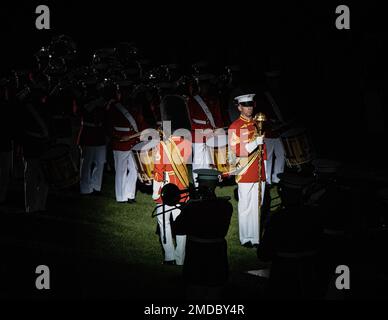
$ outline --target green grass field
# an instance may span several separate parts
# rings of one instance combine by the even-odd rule
[[[136,267],[141,273],[140,277],[144,277],[145,286],[151,288],[156,287],[174,291],[174,287],[179,284],[179,278],[181,271],[181,267],[167,266],[162,265],[163,257],[161,248],[156,230],[156,218],[150,217],[155,205],[149,194],[137,192],[136,204],[119,204],[114,201],[113,176],[107,176],[104,187],[104,197],[91,197],[83,198],[81,203],[77,206],[80,210],[78,214],[82,214],[82,220],[86,223],[93,222],[87,229],[88,234],[82,236],[84,249],[91,255],[100,259],[114,261]],[[221,188],[217,188],[217,195],[222,196],[231,196],[234,210],[228,234],[226,238],[228,243],[228,254],[230,266],[230,287],[239,287],[242,277],[248,281],[252,280],[250,276],[244,275],[244,271],[259,268],[259,262],[256,257],[256,250],[244,248],[240,244],[238,236],[237,203],[233,197],[234,185]]]
[[[58,288],[57,292],[59,296],[88,298],[93,297],[129,298],[142,299],[154,298],[161,299],[174,299],[184,297],[181,279],[182,266],[162,266],[163,256],[156,229],[156,218],[150,217],[155,205],[149,194],[138,191],[135,204],[120,204],[115,201],[114,190],[114,175],[105,174],[103,188],[103,196],[79,196],[78,192],[54,192],[49,195],[48,213],[35,215],[22,214],[9,216],[9,226],[2,231],[2,243],[8,241],[8,255],[17,263],[28,265],[43,264],[52,265],[57,276]],[[234,210],[227,238],[230,269],[230,278],[224,292],[224,298],[255,298],[260,292],[260,280],[243,272],[259,268],[260,264],[256,256],[256,250],[241,247],[238,236],[237,203],[233,197],[233,191],[236,186],[217,187],[216,193],[220,196],[231,196]],[[6,265],[5,270],[12,268]]]
[[[156,229],[156,219],[150,216],[155,205],[149,194],[138,191],[135,204],[120,204],[115,201],[114,190],[114,176],[106,173],[103,185],[104,196],[80,196],[77,189],[50,192],[47,212],[35,214],[22,213],[23,205],[23,194],[20,182],[12,192],[13,198],[9,206],[0,208],[2,219],[0,226],[0,249],[2,253],[0,261],[0,269],[4,275],[0,285],[0,298],[67,299],[117,299],[149,301],[174,301],[186,299],[181,275],[183,267],[162,265],[163,256]],[[256,250],[244,248],[240,244],[238,234],[237,203],[233,197],[235,185],[216,188],[218,196],[230,196],[234,210],[227,238],[230,272],[229,279],[223,291],[222,298],[226,300],[239,301],[256,300],[265,297],[266,279],[248,275],[246,271],[266,267],[256,258]],[[47,291],[37,291],[35,287],[36,267],[43,264],[50,268],[51,289]],[[376,248],[376,252],[383,248],[385,242],[375,235],[367,241],[363,238],[362,247],[354,246],[354,256],[359,257],[358,250],[366,252],[368,248]],[[386,296],[383,283],[378,282],[373,290],[382,296]],[[352,267],[362,275],[365,260],[361,260],[359,264]],[[276,204],[276,189],[271,189],[272,204]],[[386,235],[381,234],[381,239],[386,239]]]

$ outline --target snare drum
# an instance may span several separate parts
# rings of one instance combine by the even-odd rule
[[[206,144],[210,152],[211,157],[214,168],[221,172],[222,174],[226,174],[230,172],[229,156],[228,147],[228,136],[225,134],[217,134],[207,139]]]
[[[42,170],[50,186],[60,189],[69,187],[79,182],[79,172],[77,166],[73,160],[70,151],[70,146],[63,144],[57,144],[49,149],[40,159],[41,161]]]
[[[311,141],[307,133],[306,129],[302,128],[294,128],[287,131],[281,135],[281,139],[285,150],[286,162],[287,166],[290,167],[297,166],[306,163],[310,162],[313,158],[313,151]]]
[[[131,150],[133,152],[133,156],[135,161],[138,173],[138,177],[141,182],[148,185],[152,184],[154,173],[154,166],[153,153],[159,141],[155,140],[150,140],[148,141],[143,141],[135,145]]]

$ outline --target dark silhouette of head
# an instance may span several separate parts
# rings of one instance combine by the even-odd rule
[[[205,199],[214,198],[216,197],[215,193],[215,189],[217,185],[217,183],[219,179],[220,172],[216,170],[208,169],[197,169],[193,172],[198,174],[197,178],[198,186],[198,191],[200,198]]]

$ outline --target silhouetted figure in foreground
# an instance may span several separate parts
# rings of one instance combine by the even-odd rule
[[[317,290],[315,264],[320,235],[320,225],[319,218],[312,208],[304,204],[308,194],[309,187],[312,182],[312,177],[308,177],[300,176],[294,173],[284,173],[279,175],[280,180],[279,187],[279,193],[282,200],[283,208],[271,216],[267,227],[264,231],[263,239],[258,248],[258,256],[260,260],[267,261],[272,261],[267,293],[267,298],[286,298],[290,299],[301,298],[312,298],[317,296]]]
[[[225,238],[228,231],[233,210],[233,208],[228,198],[221,198],[216,196],[214,190],[217,184],[219,172],[211,169],[199,169],[194,172],[198,174],[199,191],[196,198],[192,199],[184,208],[174,223],[174,227],[177,234],[187,234],[186,249],[186,255],[183,270],[183,275],[187,290],[187,298],[198,299],[215,299],[220,298],[222,287],[226,282],[228,278],[228,268],[227,245]]]

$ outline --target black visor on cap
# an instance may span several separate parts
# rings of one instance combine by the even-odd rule
[[[254,105],[254,101],[249,101],[247,102],[240,102],[240,105],[244,106],[249,107]]]

